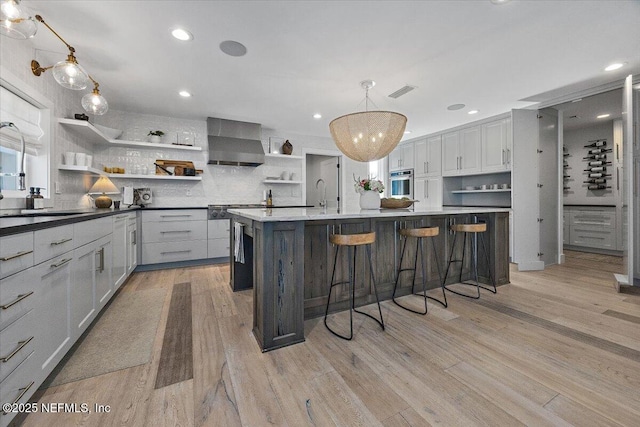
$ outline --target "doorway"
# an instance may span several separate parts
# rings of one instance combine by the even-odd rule
[[[561,170],[562,174],[560,178],[562,193],[560,208],[563,225],[559,230],[562,234],[562,252],[568,251],[588,254],[619,257],[618,273],[625,273],[621,257],[628,244],[624,231],[623,204],[623,193],[625,169],[623,165],[622,124],[622,89],[614,90],[560,104],[553,107],[558,112],[560,127],[558,133],[562,146],[560,151],[562,155]]]
[[[305,157],[306,171],[306,205],[318,207],[325,201],[327,208],[337,209],[340,205],[341,184],[340,167],[340,156],[307,153]]]

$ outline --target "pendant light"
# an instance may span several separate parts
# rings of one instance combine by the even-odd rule
[[[74,90],[81,90],[87,87],[89,80],[88,73],[79,65],[75,56],[75,48],[70,45],[48,25],[40,15],[36,15],[36,19],[43,24],[68,47],[69,53],[66,60],[58,62],[53,66],[42,68],[36,59],[31,61],[31,68],[34,75],[39,76],[49,69],[53,68],[54,79],[63,87]]]
[[[82,106],[86,111],[95,115],[102,115],[106,113],[108,109],[108,104],[106,100],[100,93],[98,88],[99,84],[96,82],[89,76],[89,78],[94,82],[94,88],[92,92],[84,95],[81,101]]]
[[[33,37],[37,31],[37,25],[34,19],[24,7],[20,5],[20,0],[2,0],[0,7],[0,33],[11,38],[22,40]]]
[[[407,117],[399,113],[387,111],[368,111],[368,92],[376,83],[371,80],[366,80],[359,83],[365,91],[365,111],[346,115],[334,119],[329,125],[332,138],[341,152],[353,160],[361,162],[367,162],[380,159],[388,155],[397,145],[403,136],[407,121]]]

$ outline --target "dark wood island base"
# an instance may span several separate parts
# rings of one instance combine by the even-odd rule
[[[335,247],[329,243],[329,236],[335,233],[344,234],[376,232],[376,241],[372,246],[373,267],[380,300],[391,299],[402,248],[399,229],[439,226],[440,232],[435,241],[440,271],[444,273],[453,240],[450,225],[473,222],[484,222],[488,225],[485,237],[489,260],[488,266],[484,256],[478,256],[478,270],[481,282],[489,283],[489,271],[498,285],[509,283],[509,210],[498,208],[469,208],[465,207],[423,212],[403,211],[364,211],[349,213],[326,212],[319,209],[285,209],[277,210],[260,209],[230,210],[232,221],[244,225],[244,248],[252,249],[252,254],[246,254],[247,264],[231,263],[231,284],[234,290],[253,288],[253,332],[263,352],[304,341],[304,320],[324,314],[332,271]],[[356,262],[356,306],[375,302],[369,269],[363,253],[359,253]],[[437,264],[429,249],[425,263],[428,289],[440,287]],[[332,310],[348,309],[349,302],[348,285],[335,286],[332,298]],[[397,293],[401,296],[411,293],[412,272],[402,273]],[[348,275],[347,258],[338,260],[335,281],[346,280]],[[412,267],[416,246],[409,245],[403,261],[403,268]],[[447,284],[460,282],[460,264],[447,280]],[[462,280],[470,279],[469,265],[464,265]],[[415,283],[422,283],[422,272],[419,264]],[[453,256],[461,257],[462,245],[458,245],[458,253]],[[467,245],[467,257],[470,257],[470,245]],[[232,248],[235,243],[232,226]]]

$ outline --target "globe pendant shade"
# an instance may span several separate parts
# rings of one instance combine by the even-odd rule
[[[108,109],[108,103],[104,97],[96,90],[92,91],[94,92],[84,95],[81,101],[81,105],[86,111],[95,115],[102,115],[106,113]]]
[[[33,37],[37,31],[37,25],[34,19],[29,14],[20,4],[18,0],[11,0],[9,1],[4,1],[0,8],[0,33],[11,38],[22,40]]]
[[[332,138],[341,152],[351,159],[360,162],[367,162],[384,158],[395,148],[403,136],[407,121],[406,116],[398,113],[386,111],[366,111],[342,116],[335,119],[329,125]]]
[[[67,60],[58,62],[53,68],[53,75],[55,80],[63,87],[74,90],[81,90],[86,88],[89,81],[89,77],[85,70],[76,62],[68,58]]]

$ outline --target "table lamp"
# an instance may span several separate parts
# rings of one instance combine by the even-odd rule
[[[94,199],[96,208],[107,208],[111,207],[112,203],[112,199],[106,195],[107,193],[112,194],[118,194],[120,193],[117,187],[111,182],[109,178],[105,176],[101,176],[91,188],[89,191],[90,194],[102,194]]]

